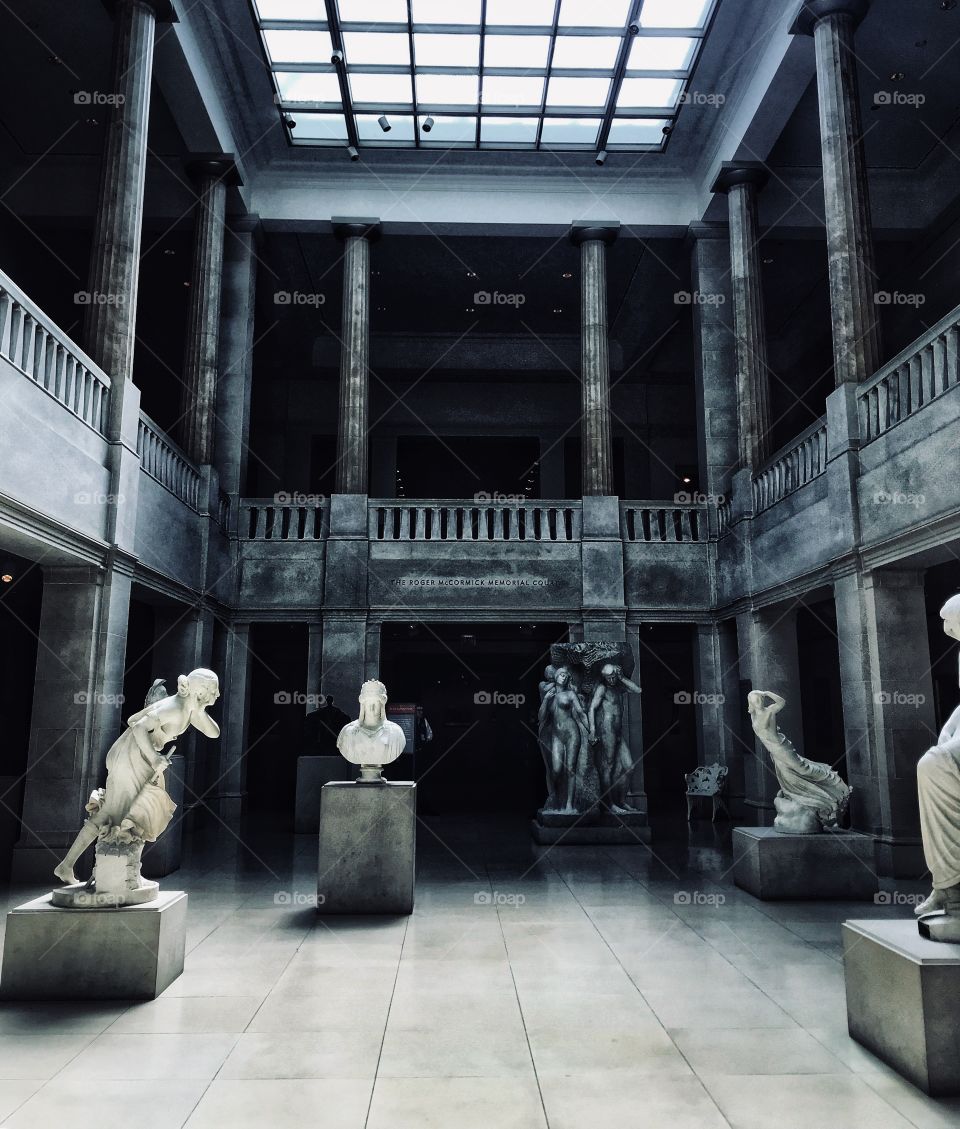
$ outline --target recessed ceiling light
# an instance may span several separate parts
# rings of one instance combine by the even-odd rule
[[[473,271],[467,271],[467,277],[473,279],[477,278],[477,273]]]
[[[895,71],[890,74],[890,80],[895,82],[899,82],[905,78],[905,73],[901,71]]]
[[[554,308],[553,311],[554,314],[559,314],[563,312],[562,308]]]
[[[11,574],[6,573],[0,576],[0,581],[6,584],[8,584],[12,582],[14,578]]]
[[[572,272],[567,271],[562,273],[562,278],[567,280],[572,279],[573,275]]]

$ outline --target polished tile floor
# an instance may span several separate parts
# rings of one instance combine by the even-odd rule
[[[411,918],[319,919],[310,903],[316,884],[315,840],[307,836],[218,834],[189,844],[184,868],[163,882],[190,894],[188,952],[184,974],[156,1001],[138,1004],[0,1005],[0,1124],[14,1129],[132,1124],[143,1129],[321,1126],[325,1129],[635,1129],[806,1129],[818,1125],[899,1129],[960,1126],[960,1100],[931,1100],[850,1040],[846,1031],[839,923],[846,917],[900,916],[910,909],[847,903],[762,904],[732,886],[728,829],[699,824],[687,841],[685,824],[666,828],[653,847],[533,847],[522,820],[463,818],[420,823],[417,905]],[[38,891],[11,889],[8,906]]]

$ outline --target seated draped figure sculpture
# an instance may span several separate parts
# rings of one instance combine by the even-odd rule
[[[337,748],[347,761],[360,766],[360,780],[370,782],[382,781],[381,767],[394,761],[404,752],[406,744],[406,734],[400,725],[386,718],[387,690],[384,684],[377,680],[367,680],[361,687],[358,699],[360,706],[360,717],[341,728],[337,741]]]
[[[780,790],[774,801],[777,812],[773,826],[778,832],[792,834],[815,834],[838,825],[846,810],[852,790],[833,769],[824,763],[811,761],[797,753],[793,744],[778,727],[776,718],[786,703],[783,697],[771,691],[751,691],[748,695],[748,709],[754,733],[771,755]]]
[[[932,877],[933,893],[914,910],[920,917],[919,928],[922,935],[932,940],[960,942],[960,707],[957,707],[946,722],[935,745],[922,756],[917,767],[918,790],[923,848],[926,862]],[[944,631],[951,638],[960,641],[960,594],[951,597],[940,610]]]
[[[146,707],[130,717],[125,730],[106,754],[106,787],[94,790],[86,806],[89,816],[66,855],[53,872],[67,886],[53,892],[53,904],[77,907],[135,904],[155,899],[158,892],[158,884],[141,879],[140,858],[145,842],[153,842],[165,831],[176,807],[164,788],[164,773],[177,746],[164,755],[164,747],[192,727],[210,738],[219,737],[219,725],[205,712],[219,697],[219,682],[215,672],[200,668],[178,678],[177,693],[151,701],[152,686]],[[96,841],[95,871],[88,883],[78,883],[73,869],[85,849]]]

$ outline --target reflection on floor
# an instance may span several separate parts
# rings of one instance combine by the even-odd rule
[[[960,1124],[960,1101],[931,1101],[848,1039],[838,925],[848,916],[900,916],[910,908],[843,903],[762,904],[731,886],[729,831],[700,824],[687,845],[685,828],[647,848],[533,848],[523,822],[467,819],[422,823],[416,912],[410,919],[318,919],[309,903],[317,885],[313,837],[261,836],[242,848],[231,832],[188,852],[189,864],[164,884],[191,893],[186,971],[156,1002],[133,1005],[0,1005],[0,1120],[10,1127],[91,1126],[129,1122],[141,1129],[322,1126],[326,1129],[536,1129],[597,1129],[648,1126],[652,1129],[802,1129],[819,1124],[927,1129]],[[11,890],[8,905],[34,892]]]

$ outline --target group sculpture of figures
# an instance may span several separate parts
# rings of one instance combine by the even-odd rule
[[[798,753],[793,744],[778,727],[777,716],[787,703],[783,697],[771,691],[750,691],[747,698],[748,710],[754,732],[759,741],[770,754],[781,790],[773,801],[777,812],[773,825],[777,831],[787,834],[816,834],[839,826],[847,810],[852,790],[828,764],[809,760]]]
[[[623,671],[632,672],[633,657],[626,643],[587,643],[557,644],[551,648],[551,664],[546,667],[540,686],[539,737],[546,767],[548,796],[542,811],[575,815],[599,809],[615,813],[632,812],[627,795],[635,760],[625,734],[625,694],[640,693],[640,688]]]

